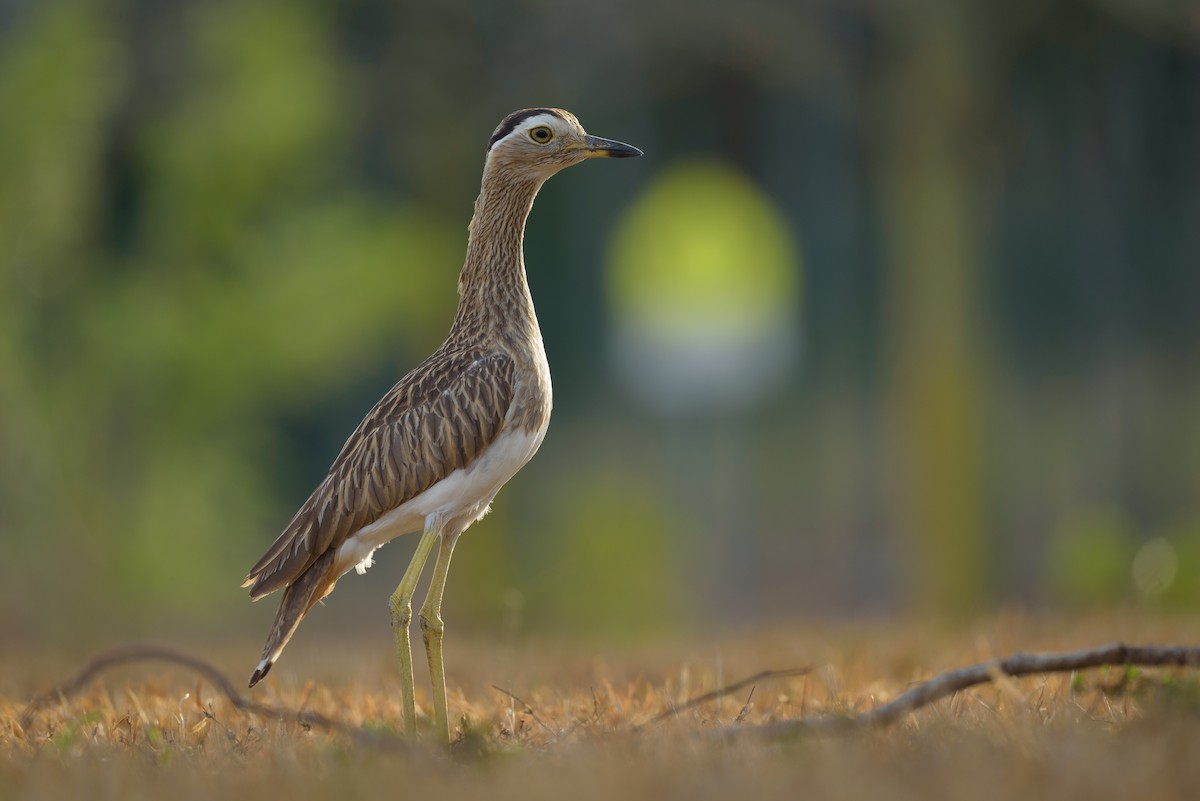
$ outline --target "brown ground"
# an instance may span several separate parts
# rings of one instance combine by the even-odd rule
[[[807,798],[883,799],[1052,797],[1057,799],[1200,798],[1200,676],[1193,670],[1101,669],[1074,675],[1037,676],[968,690],[906,717],[902,724],[885,730],[774,741],[752,735],[756,724],[805,716],[844,715],[876,705],[934,673],[1020,650],[1064,650],[1114,641],[1196,644],[1194,621],[1128,614],[1081,622],[1009,616],[953,631],[917,625],[806,627],[642,647],[611,648],[475,642],[452,632],[447,642],[451,713],[459,720],[457,744],[447,752],[425,741],[407,747],[390,737],[399,720],[398,688],[386,643],[309,643],[288,654],[264,685],[246,696],[275,706],[312,710],[383,738],[389,747],[377,747],[319,729],[239,712],[213,685],[180,668],[145,665],[105,672],[77,695],[51,702],[22,727],[21,715],[29,699],[79,667],[63,656],[5,654],[0,665],[0,798],[300,799],[399,797],[612,799]],[[767,668],[792,668],[812,665],[808,675],[759,682],[748,705],[748,689],[655,723],[653,717],[711,689]],[[224,654],[186,646],[241,681],[256,649],[240,645]],[[716,736],[730,725],[747,730],[743,736]]]

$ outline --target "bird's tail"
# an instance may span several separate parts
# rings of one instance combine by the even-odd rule
[[[329,549],[285,589],[274,621],[263,648],[262,658],[249,680],[249,687],[253,687],[266,676],[307,612],[333,588],[336,578],[328,575],[336,550]]]

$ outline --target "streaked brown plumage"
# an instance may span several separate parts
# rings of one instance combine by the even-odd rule
[[[415,725],[408,627],[411,595],[434,540],[441,542],[433,583],[420,616],[434,682],[435,725],[447,732],[441,661],[441,592],[457,535],[486,512],[495,493],[538,449],[552,410],[550,375],[524,269],[522,246],[525,222],[541,184],[558,170],[587,158],[641,155],[636,148],[587,135],[574,116],[558,108],[517,111],[503,120],[489,142],[483,178],[470,227],[467,251],[459,282],[460,303],[450,332],[442,346],[383,396],[346,442],[327,475],[244,580],[255,600],[280,588],[285,590],[251,687],[264,677],[309,609],[332,590],[337,580],[352,567],[369,567],[373,550],[397,535],[424,530],[416,555],[392,599],[392,614],[401,666],[406,722],[410,733]]]
[[[282,534],[249,573],[246,582],[254,599],[291,584],[325,553],[336,549],[347,537],[422,492],[454,470],[468,465],[495,437],[512,400],[514,360],[505,353],[444,346],[386,394],[346,442],[327,475]]]

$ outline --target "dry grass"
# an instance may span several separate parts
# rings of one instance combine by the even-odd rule
[[[458,743],[448,753],[427,744],[405,745],[390,737],[399,719],[399,697],[384,643],[318,650],[281,664],[257,700],[294,709],[307,709],[381,735],[390,747],[370,747],[320,729],[240,712],[211,685],[180,669],[145,665],[101,675],[82,693],[50,704],[22,728],[20,716],[29,698],[52,683],[37,660],[7,658],[0,693],[0,797],[39,798],[349,798],[381,795],[510,798],[712,798],[817,797],[858,799],[1055,797],[1065,799],[1200,798],[1200,680],[1195,671],[1103,669],[1076,675],[1039,676],[972,689],[918,712],[891,729],[769,742],[753,736],[717,737],[713,732],[740,719],[742,727],[803,716],[843,715],[879,704],[932,673],[1018,650],[1073,648],[1120,638],[1138,642],[1195,642],[1191,621],[1166,621],[1133,616],[1086,623],[1006,618],[956,633],[909,626],[841,631],[807,628],[683,645],[609,650],[449,642],[451,710],[460,719]],[[747,705],[748,690],[654,721],[663,711],[760,669],[815,666],[809,674],[760,682]],[[238,667],[253,646],[215,658],[222,668]]]

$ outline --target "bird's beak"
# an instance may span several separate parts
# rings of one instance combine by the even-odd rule
[[[623,158],[634,157],[644,155],[641,150],[633,146],[616,141],[588,135],[582,147],[586,158]]]

